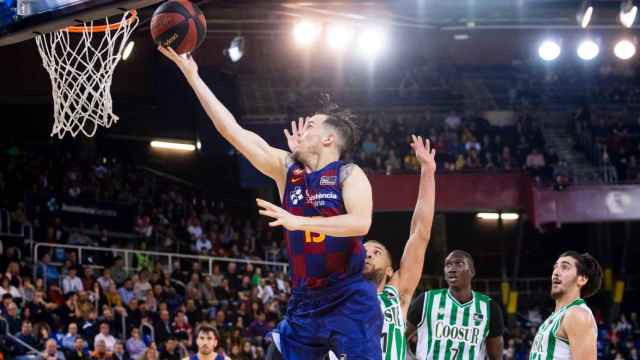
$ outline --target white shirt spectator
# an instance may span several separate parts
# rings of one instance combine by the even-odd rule
[[[262,300],[263,304],[265,304],[269,303],[272,298],[274,297],[274,293],[273,289],[270,285],[266,285],[264,286],[259,286],[258,289],[258,297]]]
[[[134,285],[134,292],[138,300],[145,300],[148,292],[152,290],[152,286],[151,285],[148,281],[143,281],[145,282],[136,282]]]
[[[0,286],[0,298],[1,298],[7,293],[8,293],[14,298],[22,298],[22,295],[19,290],[15,287],[11,285],[8,289],[6,289]]]
[[[112,284],[115,285],[115,283],[113,279],[102,276],[97,279],[97,281],[103,290],[108,290],[110,285]]]
[[[454,130],[459,128],[461,124],[461,119],[459,116],[452,112],[445,120],[445,125],[446,123],[447,127]]]
[[[197,239],[200,239],[202,236],[203,232],[202,227],[198,224],[200,223],[195,223],[197,224],[192,224],[188,226],[187,230],[189,233],[190,234]]]
[[[111,335],[110,334],[105,336],[101,333],[97,334],[94,339],[94,344],[101,340],[105,341],[106,350],[109,352],[113,352],[117,339]]]
[[[76,276],[73,277],[73,278],[69,276],[65,276],[62,283],[63,287],[63,292],[65,295],[71,292],[80,292],[84,291],[83,284],[80,278]]]
[[[202,237],[196,241],[196,248],[197,252],[208,252],[212,249],[212,245],[210,240],[206,238]]]

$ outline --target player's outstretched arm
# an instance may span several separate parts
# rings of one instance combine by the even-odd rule
[[[285,167],[287,152],[270,146],[258,135],[241,127],[233,116],[228,110],[216,97],[198,74],[198,66],[190,55],[179,55],[170,47],[158,47],[161,53],[177,64],[196,94],[199,100],[215,127],[222,136],[243,155],[261,172],[275,180],[280,184],[284,184],[286,174]]]
[[[583,309],[577,308],[573,308],[566,313],[561,326],[566,334],[569,341],[572,358],[584,360],[597,360],[597,336],[594,330],[593,318],[588,312]]]
[[[421,165],[421,171],[418,196],[411,222],[410,234],[402,256],[399,269],[391,279],[390,284],[397,288],[401,297],[402,308],[406,309],[421,278],[426,250],[430,240],[435,208],[435,173],[436,169],[435,154],[435,149],[431,149],[429,140],[423,141],[422,137],[412,135],[413,142],[411,146]]]
[[[357,165],[348,165],[350,169],[343,174],[342,194],[347,214],[330,217],[310,217],[296,216],[277,206],[261,199],[257,199],[258,206],[263,209],[259,210],[260,214],[274,219],[269,226],[282,226],[291,231],[305,231],[319,234],[319,236],[326,235],[338,237],[363,236],[367,234],[371,225],[373,203],[371,186],[365,173]]]

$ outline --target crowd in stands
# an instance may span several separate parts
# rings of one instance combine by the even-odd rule
[[[586,104],[574,114],[571,122],[572,130],[579,146],[599,168],[603,169],[604,177],[608,182],[640,182],[640,177],[640,137],[640,118],[631,120],[627,114],[612,114],[594,110]]]
[[[194,349],[194,332],[199,324],[208,323],[215,326],[220,333],[219,351],[235,359],[260,359],[264,357],[265,336],[282,316],[290,289],[284,274],[280,271],[250,264],[239,266],[235,263],[216,263],[211,275],[206,274],[200,262],[175,262],[170,273],[167,265],[152,262],[129,273],[125,270],[123,258],[116,258],[99,272],[90,267],[80,265],[74,249],[64,253],[64,265],[51,272],[51,255],[46,254],[38,265],[45,270],[33,273],[32,269],[13,252],[3,254],[1,268],[5,270],[0,285],[0,311],[9,324],[9,331],[25,343],[58,359],[65,358],[55,353],[66,354],[66,358],[117,359],[177,359]],[[17,357],[28,352],[26,347],[5,338],[2,343],[3,351]],[[57,279],[50,275],[59,274]]]
[[[463,115],[452,111],[447,115],[442,126],[424,126],[433,123],[428,112],[424,115],[424,122],[416,124],[415,120],[409,121],[401,116],[395,116],[383,113],[371,113],[365,116],[360,125],[363,135],[360,145],[352,159],[366,170],[376,173],[393,174],[418,172],[419,165],[409,146],[408,134],[422,134],[430,139],[432,145],[437,151],[438,170],[443,172],[462,171],[508,171],[525,170],[540,183],[548,183],[553,179],[565,174],[567,165],[560,163],[553,149],[547,148],[538,123],[530,116],[525,113],[521,114],[513,126],[497,127],[490,124],[487,120],[469,113]]]

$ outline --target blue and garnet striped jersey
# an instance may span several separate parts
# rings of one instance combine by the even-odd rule
[[[335,284],[354,276],[360,276],[364,266],[365,254],[362,237],[335,237],[327,235],[300,231],[285,231],[290,269],[290,274],[293,288],[317,288]],[[295,215],[310,217],[329,217],[346,214],[345,206],[343,201],[340,174],[340,169],[347,164],[341,161],[336,161],[315,172],[307,173],[301,163],[295,161],[287,170],[286,185],[282,200],[283,208]]]

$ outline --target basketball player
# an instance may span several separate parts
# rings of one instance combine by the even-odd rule
[[[286,316],[273,333],[273,340],[285,359],[318,359],[331,350],[350,359],[381,359],[380,347],[370,345],[379,343],[382,326],[382,315],[379,309],[375,287],[361,275],[366,257],[361,237],[369,231],[372,214],[372,199],[371,186],[364,172],[357,166],[340,161],[341,156],[356,143],[356,130],[351,113],[330,104],[304,122],[301,135],[294,144],[295,150],[292,154],[272,147],[256,134],[242,128],[227,109],[222,105],[198,75],[196,62],[189,56],[179,56],[170,48],[159,47],[162,53],[176,63],[193,89],[217,130],[260,171],[275,180],[284,208],[259,199],[260,213],[274,219],[269,226],[284,226],[293,289]]]
[[[422,274],[425,253],[429,243],[434,214],[435,200],[435,150],[430,149],[430,144],[428,140],[424,144],[421,137],[412,136],[413,141],[411,145],[421,166],[421,173],[418,197],[412,219],[409,237],[402,256],[399,269],[394,272],[390,253],[385,246],[376,241],[366,241],[365,246],[367,254],[364,271],[364,276],[374,283],[377,287],[380,304],[384,317],[384,322],[381,343],[384,360],[404,360],[406,356],[407,343],[406,338],[406,322],[409,305]]]
[[[461,250],[454,250],[445,258],[444,269],[445,278],[448,284],[448,289],[430,290],[422,294],[413,301],[410,308],[408,318],[411,325],[417,327],[418,342],[416,349],[416,359],[421,360],[444,359],[485,360],[485,352],[491,360],[502,360],[504,323],[501,309],[490,297],[472,290],[471,281],[475,274],[474,262],[470,254]]]
[[[216,329],[208,325],[201,325],[196,332],[196,342],[198,350],[197,354],[182,360],[232,360],[223,354],[219,354],[214,351],[218,344],[220,338]]]
[[[591,311],[583,299],[594,295],[600,288],[602,280],[602,269],[597,260],[587,253],[581,254],[574,251],[569,251],[561,254],[554,266],[552,275],[551,296],[555,301],[555,312],[540,325],[532,346],[530,354],[530,360],[544,360],[548,359],[561,360],[577,359],[584,360],[597,360],[597,324]]]

